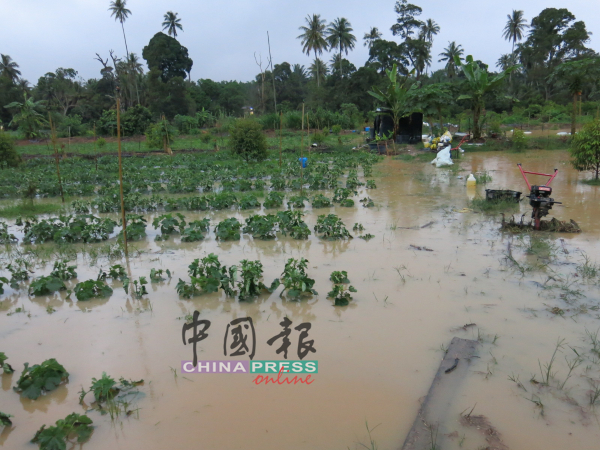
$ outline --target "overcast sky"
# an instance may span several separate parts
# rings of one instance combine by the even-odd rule
[[[268,57],[267,29],[270,33],[272,56],[275,64],[285,61],[309,66],[313,57],[302,55],[298,27],[304,24],[306,15],[316,13],[329,22],[339,17],[346,17],[351,23],[358,41],[356,48],[347,58],[359,68],[369,56],[361,37],[373,26],[379,27],[384,39],[396,40],[389,29],[395,21],[394,0],[359,1],[355,0],[233,0],[225,1],[155,0],[127,0],[127,7],[133,13],[124,24],[129,48],[141,57],[142,49],[156,32],[160,31],[164,12],[171,11],[178,12],[185,30],[178,35],[179,42],[186,46],[193,61],[192,79],[234,80],[249,81],[259,72],[253,56],[256,51],[265,63]],[[3,18],[0,30],[0,53],[8,54],[19,64],[24,78],[35,84],[40,76],[61,67],[76,69],[83,78],[99,77],[101,65],[94,59],[96,51],[106,58],[110,49],[120,56],[126,55],[120,24],[110,17],[108,0],[0,0],[0,10]],[[593,35],[589,46],[600,52],[600,0],[507,0],[501,1],[483,0],[413,0],[423,8],[422,20],[433,18],[442,29],[433,42],[433,70],[442,67],[437,56],[451,40],[463,45],[466,52],[494,67],[499,55],[511,51],[511,45],[500,37],[508,14],[514,9],[523,9],[528,22],[546,7],[565,7],[586,24]],[[332,55],[325,54],[328,62]]]

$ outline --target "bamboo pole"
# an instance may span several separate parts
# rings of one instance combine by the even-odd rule
[[[284,113],[280,112],[280,151],[279,166],[281,169],[282,165],[282,128],[283,118],[283,114]]]
[[[311,151],[310,135],[309,137],[310,131],[309,119],[309,115],[307,112],[306,116],[307,124],[307,138],[309,146],[309,155]]]
[[[96,125],[94,122],[94,149],[95,163],[96,173],[98,169],[97,153],[96,138]]]
[[[300,156],[301,160],[300,159],[301,171],[301,195],[303,195],[303,166],[302,162],[303,154],[303,137],[304,117],[304,104],[303,102],[302,109],[302,124],[301,139],[302,139],[300,152]]]
[[[119,173],[120,189],[121,211],[123,227],[123,235],[124,249],[126,258],[128,258],[127,233],[126,226],[127,228],[126,220],[126,216],[124,204],[124,190],[123,181],[122,158],[121,144],[120,121],[120,93],[117,87],[117,130],[118,152]]]
[[[62,182],[60,172],[60,168],[58,152],[56,145],[56,132],[52,120],[50,113],[49,114],[49,121],[51,129],[51,138],[54,150],[56,167],[58,180],[62,203],[65,204]]]

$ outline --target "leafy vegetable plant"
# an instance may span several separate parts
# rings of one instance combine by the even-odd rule
[[[257,296],[264,290],[268,289],[260,280],[263,275],[263,267],[261,261],[253,261],[243,260],[239,263],[241,264],[240,273],[240,279],[237,284],[239,292],[239,300],[245,300]]]
[[[332,290],[327,294],[328,298],[333,298],[335,302],[334,305],[337,306],[345,306],[349,304],[349,301],[353,299],[350,292],[358,292],[352,285],[347,287],[342,284],[335,284]]]
[[[86,301],[95,298],[107,297],[112,295],[113,291],[111,287],[101,280],[95,280],[92,279],[82,282],[76,284],[74,291],[76,298],[80,301]]]
[[[313,288],[315,281],[307,276],[306,271],[308,261],[304,258],[297,260],[291,257],[287,262],[284,270],[281,276],[281,280],[278,278],[274,280],[269,289],[271,292],[275,291],[282,283],[285,287],[283,292],[287,291],[287,296],[293,299],[297,299],[304,294],[312,294],[317,295],[317,292]]]
[[[157,283],[165,280],[167,278],[163,277],[163,273],[165,273],[170,280],[171,276],[171,271],[168,269],[165,270],[161,269],[156,269],[152,268],[150,272],[150,281],[153,283]]]
[[[240,231],[241,225],[239,221],[235,218],[230,218],[222,221],[215,227],[215,232],[217,239],[222,240],[239,240],[241,236]]]
[[[275,191],[271,191],[267,196],[264,202],[264,207],[268,209],[281,207],[283,204],[283,200],[284,196],[282,193]]]
[[[346,271],[335,271],[331,273],[330,278],[331,281],[336,284],[347,283],[349,283],[348,275]]]
[[[139,299],[144,295],[149,294],[145,286],[148,284],[146,277],[143,276],[138,279],[140,280],[135,280],[131,284],[129,278],[125,278],[123,281],[123,287],[126,293],[129,293],[129,289],[132,284],[132,295]]]
[[[60,279],[53,276],[44,276],[36,279],[32,281],[30,285],[29,290],[30,295],[40,296],[45,295],[50,295],[57,291],[66,289],[64,282]]]
[[[330,214],[326,216],[322,215],[318,216],[317,223],[314,228],[315,232],[321,234],[322,238],[331,240],[342,239],[352,239],[352,237],[339,217],[334,214]]]
[[[55,426],[51,426],[47,428],[44,424],[36,433],[31,442],[39,444],[40,450],[66,450],[68,442],[73,445],[72,440],[76,438],[77,443],[81,444],[87,441],[90,437],[94,428],[90,425],[94,422],[88,416],[72,413],[65,418],[57,421]]]
[[[208,217],[203,219],[190,222],[187,227],[183,230],[181,240],[183,242],[194,242],[205,239],[204,233],[208,231],[210,223]]]
[[[23,371],[14,388],[15,391],[19,392],[24,397],[35,400],[40,397],[43,393],[51,391],[55,389],[62,383],[68,380],[69,374],[62,365],[57,362],[55,358],[44,361],[41,365],[34,365],[30,367],[28,363],[25,363]]]
[[[274,239],[276,235],[278,219],[275,215],[270,214],[264,216],[260,215],[256,215],[248,217],[245,222],[246,224],[243,230],[244,233],[248,233],[253,235],[253,237],[265,240]]]
[[[0,411],[0,425],[5,426],[10,426],[12,423],[10,417],[14,417],[12,415],[4,413]]]
[[[312,203],[312,207],[315,208],[321,208],[328,207],[332,206],[330,199],[326,197],[322,194],[319,194],[314,197],[313,198]]]
[[[175,216],[170,213],[159,216],[153,220],[153,227],[156,229],[160,228],[161,234],[163,236],[167,236],[173,234],[178,230],[181,234],[182,233],[186,224],[185,217],[180,213],[176,213]],[[157,240],[165,239],[163,237],[157,236]]]
[[[192,281],[189,284],[180,279],[176,286],[177,293],[185,298],[189,298],[202,292],[209,293],[216,292],[221,288],[230,296],[234,296],[235,292],[233,288],[237,272],[237,266],[231,266],[228,270],[226,266],[222,266],[216,255],[211,253],[204,258],[195,260],[190,264],[188,272]]]
[[[280,230],[285,236],[289,233],[292,238],[297,239],[306,239],[311,233],[311,232],[307,225],[302,219],[304,213],[300,211],[294,211],[288,210],[278,212],[277,215],[279,219],[279,224]]]

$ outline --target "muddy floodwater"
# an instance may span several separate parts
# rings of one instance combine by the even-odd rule
[[[336,212],[349,230],[358,222],[375,238],[343,241],[324,241],[313,235],[303,242],[282,236],[262,242],[244,234],[239,242],[217,242],[212,229],[220,219],[236,216],[241,220],[256,211],[183,212],[188,220],[211,218],[211,233],[201,242],[182,244],[177,236],[155,243],[156,230],[149,226],[146,241],[135,243],[130,268],[133,278],[148,276],[151,268],[171,269],[173,279],[148,285],[149,294],[139,301],[127,296],[117,281],[111,298],[81,302],[65,298],[65,293],[51,297],[34,297],[7,287],[0,304],[0,350],[7,354],[16,373],[1,376],[0,410],[13,415],[13,425],[0,433],[0,446],[9,449],[38,448],[28,442],[40,426],[91,407],[79,405],[79,391],[105,372],[115,378],[144,379],[131,414],[114,419],[89,410],[95,429],[84,450],[192,448],[213,449],[356,449],[370,446],[366,423],[379,450],[400,448],[453,336],[479,340],[478,355],[472,362],[467,376],[458,384],[454,401],[432,439],[439,449],[476,449],[487,445],[482,431],[460,423],[461,412],[485,416],[499,434],[504,449],[598,449],[600,440],[600,397],[594,404],[593,393],[600,388],[600,346],[593,345],[593,336],[600,327],[600,291],[597,279],[581,276],[586,254],[590,268],[600,259],[600,188],[580,183],[587,175],[572,171],[565,151],[541,151],[522,154],[493,152],[467,153],[454,168],[437,169],[428,164],[388,159],[373,168],[377,189],[359,189],[355,207],[314,209],[307,205],[305,220],[312,230],[319,214]],[[308,321],[316,352],[306,358],[319,361],[312,385],[255,385],[251,374],[181,374],[181,360],[192,360],[192,348],[182,344],[182,324],[195,309],[211,323],[207,338],[198,344],[198,360],[223,361],[223,340],[227,324],[235,318],[252,317],[256,333],[256,360],[282,360],[267,340],[279,333],[284,316],[295,326]],[[193,260],[215,252],[228,267],[246,258],[263,262],[265,285],[279,277],[288,258],[307,257],[318,295],[296,302],[280,297],[281,289],[244,303],[220,293],[181,299],[174,289],[179,278],[189,280],[186,269]],[[530,171],[550,172],[557,168],[553,197],[564,204],[555,206],[550,217],[578,222],[582,234],[510,234],[499,231],[500,216],[471,211],[469,199],[484,196],[486,187],[527,191],[517,163]],[[12,390],[26,361],[33,365],[54,357],[70,372],[68,383],[34,401],[24,399]],[[335,270],[345,270],[357,292],[347,307],[335,307],[326,294],[333,287],[328,275]],[[78,281],[93,278],[110,264],[106,259],[91,260],[88,254],[77,259]],[[464,183],[468,174],[486,172],[493,180],[469,192]],[[288,359],[297,360],[298,331],[292,330]],[[546,381],[542,379],[559,339],[563,339]],[[357,201],[368,194],[376,206],[366,209]],[[530,206],[523,200],[514,215],[530,214]],[[38,266],[34,277],[48,274],[52,265]],[[531,238],[535,240],[544,251],[536,253]],[[149,225],[156,214],[146,214]],[[568,365],[578,362],[570,374]]]

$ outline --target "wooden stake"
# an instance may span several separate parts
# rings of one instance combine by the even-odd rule
[[[280,151],[279,166],[281,169],[282,165],[282,128],[283,118],[283,114],[281,111],[280,116]]]
[[[56,144],[56,132],[52,120],[50,113],[49,116],[49,121],[51,129],[51,138],[54,150],[56,167],[58,180],[62,203],[65,203],[61,177],[60,172],[60,168],[58,152]]]
[[[97,155],[96,138],[96,126],[94,122],[94,151],[95,161],[96,173],[98,169]]]
[[[124,190],[123,181],[122,158],[121,144],[120,121],[120,94],[118,89],[117,92],[117,129],[118,151],[119,174],[120,188],[121,212],[122,217],[123,229],[123,235],[124,249],[126,258],[128,258],[128,253],[126,223],[126,216],[124,204]]]
[[[307,124],[307,138],[309,146],[309,155],[311,151],[310,135],[309,137],[310,131],[309,119],[309,115],[307,112],[306,116]]]

